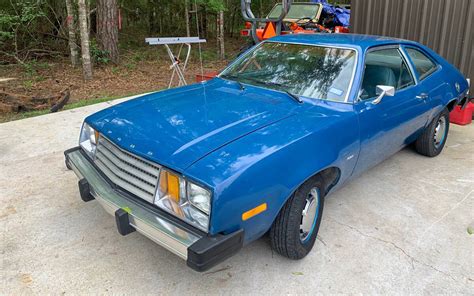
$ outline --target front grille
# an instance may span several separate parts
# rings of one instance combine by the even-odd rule
[[[97,147],[95,163],[104,174],[114,183],[118,186],[139,197],[151,203],[154,201],[154,196],[158,180],[160,167],[158,165],[123,150],[104,137],[100,135]]]

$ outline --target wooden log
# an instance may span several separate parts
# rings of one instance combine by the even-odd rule
[[[67,89],[63,98],[58,102],[50,108],[50,112],[54,113],[60,110],[66,105],[70,98],[70,93],[69,89]]]
[[[35,110],[39,110],[50,109],[50,112],[56,112],[62,109],[70,99],[70,91],[68,87],[56,95],[45,96],[41,97],[35,96],[32,97],[19,94],[10,93],[5,91],[0,91],[0,112],[4,113],[13,112],[21,112]]]

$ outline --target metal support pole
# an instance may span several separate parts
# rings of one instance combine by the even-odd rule
[[[252,23],[251,35],[255,43],[259,43],[260,41],[257,36],[256,30],[259,22],[267,23],[270,22],[274,22],[276,25],[276,32],[278,36],[281,32],[281,23],[288,13],[291,7],[293,0],[282,0],[282,12],[278,18],[256,18],[253,13],[251,9],[251,0],[241,0],[241,12],[244,20]]]
[[[168,85],[168,89],[172,87],[176,76],[178,77],[177,86],[182,86],[187,84],[184,73],[185,73],[190,57],[192,43],[202,43],[207,41],[204,39],[199,39],[199,37],[180,37],[176,38],[146,38],[145,41],[151,45],[164,45],[167,51],[169,57],[171,61],[170,70],[172,69],[171,79]],[[183,65],[179,59],[184,45],[188,46],[185,60]],[[178,50],[177,55],[174,55],[169,45],[173,45],[171,44],[176,44],[180,45]]]

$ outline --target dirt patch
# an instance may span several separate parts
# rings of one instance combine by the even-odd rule
[[[82,69],[72,67],[67,58],[48,60],[33,63],[27,67],[16,65],[0,66],[0,78],[5,78],[0,83],[0,92],[15,94],[22,97],[48,97],[60,94],[66,87],[70,92],[69,104],[77,101],[109,97],[119,97],[167,88],[171,73],[169,68],[170,62],[163,49],[157,48],[146,48],[134,51],[128,51],[122,54],[120,65],[111,64],[95,66],[93,70],[94,79],[90,81],[84,81],[82,75]],[[189,64],[186,77],[188,83],[194,82],[196,75],[201,73],[200,65],[196,48]],[[228,61],[210,60],[204,57],[203,62],[204,72],[219,71],[227,65]]]
[[[15,207],[10,205],[11,206],[7,206],[4,210],[0,211],[0,219],[4,218],[10,216],[8,215],[16,214],[17,212]]]
[[[20,280],[22,283],[27,285],[33,282],[32,276],[29,274],[21,274],[20,276]]]

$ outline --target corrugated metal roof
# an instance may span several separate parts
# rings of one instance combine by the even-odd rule
[[[351,6],[351,32],[363,34],[379,35],[402,38],[419,42],[433,49],[461,70],[466,77],[471,79],[471,95],[474,95],[474,0],[356,0],[352,0]]]

